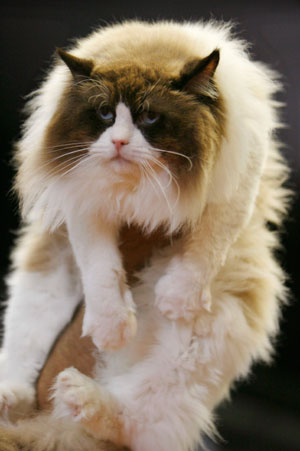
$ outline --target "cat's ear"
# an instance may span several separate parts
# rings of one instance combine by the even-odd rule
[[[94,66],[93,62],[91,60],[79,58],[59,48],[57,48],[56,53],[67,66],[70,70],[74,78],[76,79],[80,77],[86,77],[84,78],[90,77],[92,71]]]
[[[178,79],[174,82],[173,86],[177,89],[182,90],[196,94],[198,94],[213,98],[217,98],[217,92],[213,80],[214,75],[220,59],[220,53],[218,49],[216,49],[208,56],[202,59],[195,59],[185,64]]]

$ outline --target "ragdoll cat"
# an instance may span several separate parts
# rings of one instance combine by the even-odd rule
[[[93,435],[141,451],[186,451],[196,446],[201,433],[213,433],[212,410],[227,394],[233,380],[247,373],[254,359],[268,360],[272,349],[271,340],[277,330],[280,303],[285,299],[284,275],[272,256],[278,240],[266,223],[280,224],[287,202],[287,192],[281,187],[288,171],[278,151],[274,132],[278,121],[272,96],[278,87],[273,72],[250,59],[244,43],[231,36],[229,25],[210,23],[153,23],[129,22],[97,30],[67,52],[59,50],[56,64],[43,85],[29,103],[29,116],[17,151],[18,171],[16,186],[20,196],[26,225],[14,253],[14,269],[9,279],[10,297],[6,313],[0,372],[0,408],[11,416],[30,407],[34,400],[34,384],[54,340],[71,317],[81,297],[85,297],[84,335],[90,335],[99,350],[105,351],[95,368],[93,380],[70,368],[59,374],[54,387],[55,417],[73,419]],[[123,224],[136,224],[149,233],[161,227],[174,239],[167,248],[154,256],[148,267],[139,274],[139,282],[129,291],[118,247],[118,234]],[[73,444],[62,449],[80,449],[76,439]]]

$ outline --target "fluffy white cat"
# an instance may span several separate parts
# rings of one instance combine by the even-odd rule
[[[5,317],[5,329],[0,368],[0,409],[11,417],[30,408],[34,401],[34,384],[55,339],[71,317],[83,295],[85,299],[83,334],[90,335],[99,350],[104,352],[92,380],[72,368],[63,371],[55,381],[55,417],[70,419],[94,437],[108,440],[136,451],[188,451],[198,443],[201,433],[213,433],[212,409],[226,396],[233,381],[247,374],[254,359],[268,360],[272,349],[271,341],[278,328],[279,306],[285,299],[284,276],[273,255],[278,239],[267,223],[280,224],[287,205],[287,192],[282,186],[288,170],[279,153],[275,135],[278,119],[273,95],[279,87],[274,74],[263,65],[251,60],[245,43],[232,36],[229,25],[214,23],[156,23],[128,22],[95,31],[66,52],[59,50],[56,65],[28,105],[29,115],[16,155],[19,166],[16,184],[23,207],[25,227],[14,254],[14,268],[9,278],[10,296]],[[139,273],[139,282],[129,290],[118,247],[118,234],[123,224],[139,225],[148,233],[160,227],[175,238],[168,247],[154,256],[149,266]],[[50,431],[37,438],[33,449],[91,449],[91,437],[61,445],[46,446]]]

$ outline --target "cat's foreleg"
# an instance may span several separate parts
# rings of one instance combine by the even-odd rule
[[[71,318],[75,308],[82,296],[82,290],[68,240],[63,232],[58,231],[51,234],[40,232],[36,226],[30,226],[19,241],[14,254],[14,269],[8,279],[9,291],[9,298],[4,320],[4,337],[0,355],[0,411],[2,415],[7,413],[12,420],[17,414],[22,415],[33,406],[35,398],[35,390],[34,386],[39,373],[55,340],[62,329]]]
[[[118,232],[116,227],[102,220],[98,219],[93,221],[83,220],[68,221],[69,235],[81,273],[85,297],[85,313],[83,323],[83,334],[91,336],[94,343],[99,349],[116,349],[122,346],[135,335],[136,329],[135,307],[131,293],[126,283],[126,279],[117,242]]]
[[[206,207],[200,220],[196,227],[188,233],[183,242],[180,254],[174,256],[167,268],[165,273],[156,285],[156,303],[161,312],[172,320],[183,319],[191,321],[202,308],[210,310],[211,300],[210,286],[213,279],[218,273],[221,267],[225,262],[228,251],[231,246],[238,237],[242,229],[247,223],[252,214],[258,188],[260,174],[259,163],[248,168],[247,174],[243,177],[231,198],[222,202],[209,202]]]

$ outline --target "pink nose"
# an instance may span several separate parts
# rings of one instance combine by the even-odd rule
[[[119,152],[122,146],[127,144],[130,142],[126,140],[115,140],[113,139],[112,141],[115,146],[116,150]]]

